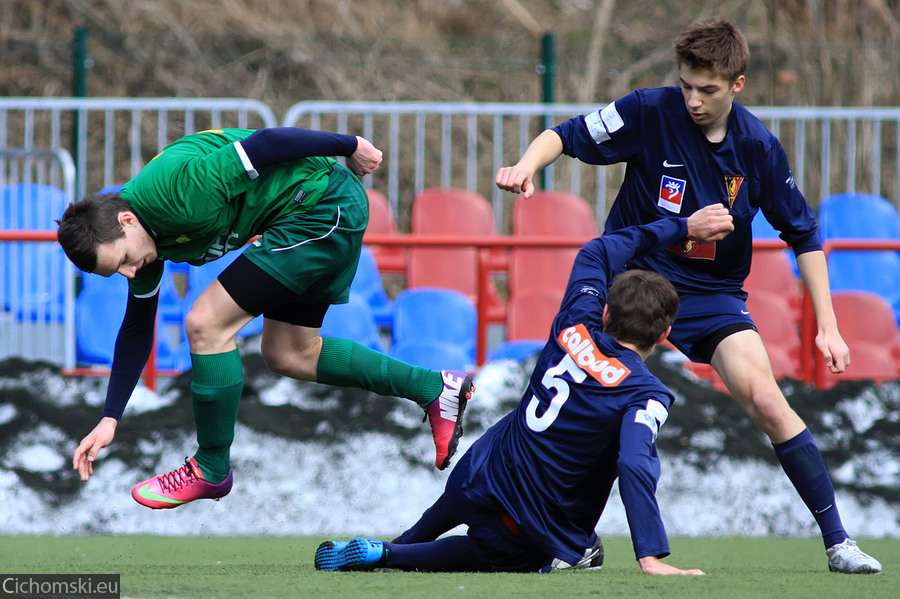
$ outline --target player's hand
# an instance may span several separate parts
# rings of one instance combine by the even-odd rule
[[[687,239],[707,243],[721,240],[734,230],[733,218],[728,209],[722,204],[715,204],[706,206],[692,214],[687,220],[688,228]]]
[[[93,473],[93,462],[97,457],[100,450],[110,444],[114,437],[118,421],[110,417],[103,417],[98,424],[80,443],[73,456],[73,469],[78,471],[82,481],[86,482]]]
[[[533,181],[535,174],[534,172],[516,165],[517,166],[503,167],[498,170],[495,181],[498,188],[515,193],[522,193],[525,198],[529,198],[533,195],[535,188]]]
[[[347,159],[347,166],[353,173],[360,177],[364,176],[373,172],[379,167],[382,161],[383,155],[382,151],[378,150],[373,144],[364,138],[357,136],[358,144],[356,151]]]
[[[638,562],[644,574],[653,575],[706,575],[701,569],[682,569],[671,566],[664,563],[658,558],[654,556],[649,556],[638,559]]]
[[[848,347],[837,330],[820,330],[817,334],[815,341],[817,347],[822,354],[826,365],[830,369],[833,374],[843,373],[850,364],[850,353]]]

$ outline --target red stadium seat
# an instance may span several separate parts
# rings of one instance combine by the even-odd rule
[[[529,199],[519,196],[513,205],[513,235],[558,237],[569,236],[577,240],[587,241],[597,235],[596,221],[592,208],[583,198],[570,193],[538,191]],[[522,290],[537,288],[564,290],[578,249],[574,248],[527,248],[512,250],[510,260],[510,295],[514,296]]]
[[[757,292],[765,292],[777,294],[785,299],[795,321],[799,323],[802,303],[801,283],[795,275],[790,260],[784,250],[757,250],[753,252],[750,272],[744,284],[744,289],[751,297]]]
[[[862,291],[837,291],[832,294],[832,300],[842,336],[850,349],[851,364],[844,373],[834,374],[818,360],[817,366],[820,370],[820,379],[824,381],[824,388],[828,388],[843,380],[870,380],[881,382],[900,379],[900,333],[892,309],[882,297],[874,293]]]
[[[448,236],[471,236],[492,237],[496,235],[492,208],[486,199],[477,193],[455,188],[434,188],[424,190],[414,198],[412,205],[411,233]],[[477,248],[434,248],[421,247],[410,249],[406,283],[409,288],[424,287],[435,287],[455,289],[465,294],[474,302],[478,301],[478,291]],[[500,306],[501,302],[495,285],[491,284],[486,291],[488,306]]]
[[[787,377],[802,381],[801,340],[798,321],[792,311],[792,306],[783,296],[770,292],[756,290],[750,293],[746,303],[767,351],[776,380]]]
[[[370,234],[387,235],[393,235],[398,233],[395,219],[387,197],[382,193],[370,188],[366,189],[369,202],[369,220],[363,240],[366,244],[366,239]],[[406,267],[406,260],[402,248],[396,247],[387,247],[371,246],[370,249],[381,271],[403,272]]]
[[[515,340],[532,339],[545,341],[549,336],[553,320],[559,310],[564,291],[561,287],[559,290],[547,289],[531,289],[519,292],[512,296],[507,306],[507,339],[511,341]]]

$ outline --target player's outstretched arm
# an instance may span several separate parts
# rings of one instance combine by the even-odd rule
[[[706,575],[701,569],[681,569],[664,563],[658,558],[654,556],[649,556],[637,559],[643,573],[650,575]]]
[[[86,482],[93,473],[92,465],[100,450],[112,442],[118,422],[114,417],[103,417],[95,428],[81,441],[73,456],[73,469],[78,471],[82,481]]]
[[[498,187],[506,191],[523,194],[525,198],[531,197],[535,191],[534,178],[536,173],[553,162],[562,155],[563,148],[562,141],[556,132],[548,129],[541,133],[530,145],[517,164],[513,166],[500,168],[497,173],[495,181]]]

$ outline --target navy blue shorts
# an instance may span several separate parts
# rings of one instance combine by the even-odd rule
[[[537,572],[545,566],[549,565],[553,558],[532,543],[518,531],[514,531],[505,521],[500,513],[485,509],[466,498],[463,494],[460,483],[468,477],[471,460],[467,452],[454,468],[448,481],[444,496],[452,500],[464,513],[463,520],[468,527],[467,534],[473,544],[473,550],[480,562],[494,571],[519,572]]]
[[[678,314],[668,340],[694,362],[708,363],[717,344],[725,337],[740,330],[750,329],[757,330],[744,301],[732,295],[726,294],[683,294],[679,296],[680,302]]]

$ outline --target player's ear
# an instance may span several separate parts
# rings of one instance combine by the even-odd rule
[[[656,341],[656,345],[658,345],[664,342],[667,338],[671,331],[671,325],[666,328],[666,329],[660,336]]]
[[[745,75],[739,75],[734,82],[731,89],[732,93],[736,95],[741,92],[745,84]]]
[[[118,222],[123,228],[127,226],[131,226],[137,223],[137,217],[133,212],[129,211],[123,211],[118,214]]]
[[[602,323],[604,327],[606,327],[608,323],[609,317],[609,308],[608,304],[605,304],[603,308],[602,317]]]

